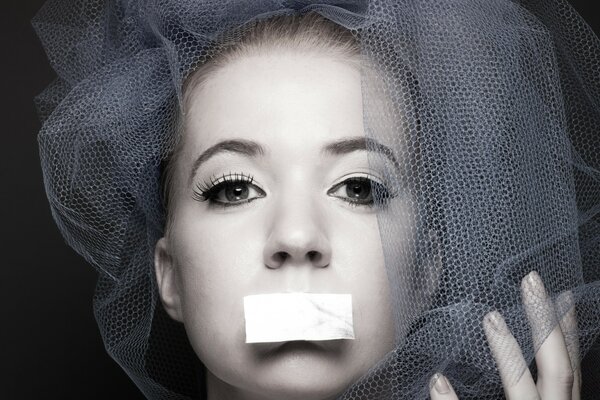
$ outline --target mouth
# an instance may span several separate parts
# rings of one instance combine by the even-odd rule
[[[284,352],[303,351],[321,351],[325,349],[319,342],[313,341],[289,341],[287,342],[283,342],[280,346],[276,348],[276,351]]]
[[[251,345],[259,357],[264,358],[269,358],[285,356],[302,355],[333,355],[341,353],[349,345],[348,340],[340,340],[314,341],[307,341],[299,340],[282,342],[266,343],[259,343]]]
[[[248,295],[243,298],[244,308],[246,339],[246,343],[250,344],[267,343],[283,343],[300,341],[311,342],[332,342],[339,339],[354,340],[352,305],[352,298],[350,294],[300,293],[272,293],[270,294]]]

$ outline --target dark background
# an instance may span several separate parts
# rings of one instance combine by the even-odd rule
[[[144,399],[141,394],[123,371],[105,352],[92,312],[92,298],[96,277],[95,271],[66,245],[52,219],[43,188],[36,137],[40,126],[32,99],[55,77],[29,22],[42,4],[42,0],[3,1],[0,26],[2,82],[0,161],[1,236],[0,303],[0,399]],[[600,16],[595,9],[595,1],[578,0],[571,2],[596,31],[600,33]]]

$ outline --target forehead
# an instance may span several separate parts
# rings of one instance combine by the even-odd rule
[[[359,71],[349,63],[322,55],[313,55],[271,52],[271,53],[240,57],[217,69],[191,94],[186,117],[185,144],[196,151],[207,148],[220,141],[235,138],[254,140],[279,149],[290,148],[297,151],[317,146],[345,136],[364,136],[362,110],[361,76]]]

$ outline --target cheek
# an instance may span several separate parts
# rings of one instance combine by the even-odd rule
[[[186,223],[179,224],[174,239],[176,259],[176,266],[179,270],[181,299],[186,331],[192,345],[204,362],[211,358],[210,349],[230,347],[232,343],[244,343],[244,332],[243,297],[253,291],[254,275],[258,265],[262,265],[260,240],[257,236],[261,228],[256,224],[234,224],[230,226],[222,218],[218,225],[206,217],[202,224]]]
[[[372,215],[359,223],[342,225],[337,233],[331,236],[336,237],[334,251],[338,249],[337,266],[343,279],[343,284],[348,292],[353,295],[354,317],[356,344],[368,351],[377,352],[378,348],[384,353],[391,348],[394,335],[389,286],[376,216]]]

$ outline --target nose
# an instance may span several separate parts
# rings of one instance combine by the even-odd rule
[[[325,231],[322,226],[325,220],[318,207],[303,196],[303,202],[297,197],[293,203],[282,204],[278,206],[278,210],[273,214],[270,232],[264,250],[263,256],[265,264],[268,268],[276,269],[286,265],[305,265],[322,268],[327,267],[331,259],[331,246]]]

